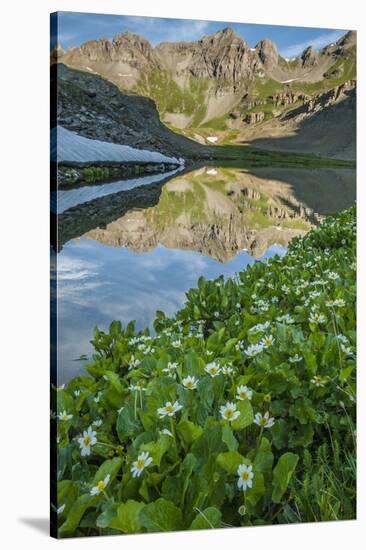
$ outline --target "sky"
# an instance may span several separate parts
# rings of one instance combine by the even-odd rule
[[[212,34],[228,26],[232,28],[248,43],[250,47],[254,47],[262,38],[267,38],[275,42],[282,57],[291,58],[301,53],[307,46],[312,45],[314,49],[318,49],[330,43],[337,41],[347,30],[320,28],[293,27],[256,24],[235,23],[194,20],[172,19],[130,16],[64,12],[59,12],[58,18],[59,40],[64,49],[81,45],[88,40],[104,38],[110,39],[118,33],[129,31],[143,36],[154,46],[161,42],[192,41],[200,39],[202,36]],[[55,36],[51,31],[51,49],[55,44]]]

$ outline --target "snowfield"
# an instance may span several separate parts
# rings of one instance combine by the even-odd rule
[[[163,154],[142,149],[138,149],[125,145],[111,143],[84,137],[61,126],[51,129],[51,160],[60,162],[64,161],[79,162],[107,161],[120,162],[138,162],[161,163],[183,164],[185,160],[174,157],[170,157]]]

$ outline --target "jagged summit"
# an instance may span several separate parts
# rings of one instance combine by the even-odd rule
[[[245,42],[241,36],[235,31],[230,27],[226,27],[224,28],[219,30],[214,33],[214,34],[203,37],[202,40],[206,39],[210,39],[216,41],[238,41]]]
[[[161,120],[178,129],[197,128],[213,120],[220,126],[228,128],[265,122],[269,117],[277,117],[283,110],[296,101],[303,101],[314,83],[325,81],[325,89],[355,79],[355,48],[356,32],[350,31],[338,41],[316,51],[309,45],[302,54],[290,61],[283,58],[278,51],[276,44],[268,38],[259,41],[252,49],[240,35],[229,26],[195,41],[163,42],[154,47],[143,36],[130,32],[120,32],[111,40],[103,39],[90,41],[62,54],[55,52],[53,62],[61,61],[67,66],[100,76],[117,85],[120,90],[151,98],[155,101]],[[314,90],[322,87],[317,84]]]
[[[255,49],[260,59],[265,67],[272,65],[277,65],[279,56],[277,48],[274,42],[268,39],[263,39],[256,45]]]
[[[319,56],[318,52],[314,50],[312,46],[310,44],[303,52],[301,56],[302,64],[304,68],[310,68],[314,66],[318,61]]]
[[[344,46],[349,47],[356,45],[357,36],[357,32],[355,31],[349,31],[342,37],[337,41],[337,45],[344,47]]]

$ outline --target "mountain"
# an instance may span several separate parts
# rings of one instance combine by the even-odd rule
[[[65,51],[59,43],[50,60],[78,70],[78,80],[84,79],[86,88],[92,82],[110,81],[124,96],[126,118],[130,118],[128,131],[119,133],[124,143],[153,140],[155,145],[161,145],[163,152],[177,152],[177,147],[183,146],[182,156],[194,156],[192,142],[179,141],[177,133],[202,144],[252,142],[258,147],[301,151],[305,153],[320,153],[327,156],[351,159],[355,158],[356,140],[355,92],[338,94],[340,87],[356,88],[356,33],[352,30],[337,41],[319,50],[308,47],[295,59],[286,59],[280,55],[275,44],[265,37],[253,49],[232,29],[226,28],[194,42],[165,42],[153,47],[145,38],[129,32],[118,34],[111,40],[104,39],[87,41],[82,46]],[[143,120],[138,111],[146,112],[147,100],[141,98],[151,98],[150,111],[158,111],[149,118],[148,131],[143,131]],[[346,133],[335,131],[339,117],[346,123]],[[159,117],[166,127],[156,132]],[[151,137],[150,121],[154,119],[154,138]],[[331,140],[327,146],[328,131],[332,131]],[[166,125],[174,131],[174,135],[167,133]],[[124,116],[116,123],[125,125]],[[329,102],[329,96],[337,96],[336,100]],[[320,117],[320,111],[330,112]]]
[[[161,122],[154,102],[148,98],[124,93],[115,85],[100,76],[69,68],[60,62],[51,66],[51,85],[55,87],[55,97],[57,97],[57,107],[50,122],[52,127],[59,126],[76,133],[83,137],[106,142],[128,145],[136,148],[159,152],[172,156],[191,158],[196,156],[205,157],[206,153],[200,145],[193,141],[172,131]]]
[[[88,232],[85,236],[109,246],[126,247],[135,252],[146,252],[160,245],[170,248],[184,250],[193,250],[222,262],[227,262],[245,248],[255,257],[260,257],[273,244],[287,245],[294,236],[303,235],[312,227],[321,222],[324,216],[347,203],[354,192],[353,172],[348,170],[325,170],[322,177],[322,194],[317,193],[319,176],[318,172],[292,169],[274,169],[257,168],[253,173],[222,168],[215,169],[203,168],[174,177],[163,186],[155,204],[145,207],[132,207]],[[85,204],[84,208],[87,212],[91,207]]]
[[[350,159],[355,159],[356,155],[356,80],[351,80],[328,91],[304,98],[303,102],[260,125],[250,126],[241,132],[241,141],[268,150],[288,151],[297,153],[304,152],[335,158]]]
[[[273,96],[286,92],[290,89],[308,96],[316,92],[326,91],[355,77],[356,33],[352,30],[335,43],[316,51],[310,46],[298,57],[290,60],[282,58],[272,40],[263,39],[253,49],[236,33],[230,28],[226,28],[194,42],[160,43],[154,49],[146,39],[129,32],[119,34],[111,40],[104,39],[89,41],[65,52],[59,47],[58,60],[71,67],[102,76],[117,85],[120,89],[149,97],[155,101],[162,120],[176,128],[221,127],[230,129],[230,112],[239,112],[243,125],[247,124],[244,116],[263,106],[264,119],[273,117]]]

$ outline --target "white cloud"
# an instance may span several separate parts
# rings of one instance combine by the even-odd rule
[[[81,259],[74,258],[64,255],[60,255],[58,259],[57,266],[57,276],[59,281],[84,280],[92,277],[97,275],[96,265]]]
[[[329,44],[337,41],[340,37],[344,35],[344,31],[337,30],[319,36],[311,40],[305,41],[300,43],[294,44],[283,49],[282,48],[280,52],[282,56],[288,58],[292,58],[297,56],[303,52],[307,47],[311,45],[315,49],[320,49],[325,46]]]

